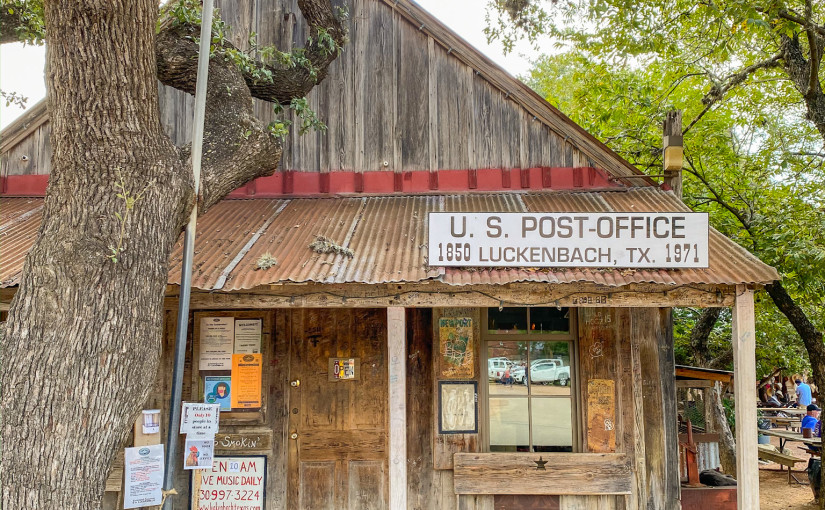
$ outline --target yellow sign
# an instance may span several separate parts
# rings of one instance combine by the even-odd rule
[[[232,361],[231,386],[231,407],[234,409],[253,409],[260,408],[262,404],[261,394],[262,378],[262,354],[258,353],[254,354],[249,353],[245,354],[233,354]]]

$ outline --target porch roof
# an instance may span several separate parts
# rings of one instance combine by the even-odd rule
[[[203,290],[239,291],[271,284],[298,283],[359,284],[439,282],[454,286],[477,285],[500,285],[518,282],[591,283],[612,287],[643,283],[677,286],[696,284],[723,285],[770,283],[780,278],[776,271],[718,232],[710,229],[708,269],[482,268],[454,268],[432,267],[427,264],[427,213],[439,211],[560,212],[669,212],[690,211],[673,193],[650,187],[616,191],[562,192],[555,191],[428,195],[395,195],[310,198],[223,200],[198,220],[192,287]],[[2,198],[0,212],[0,287],[13,287],[19,283],[25,255],[33,243],[39,227],[43,198]],[[315,253],[308,246],[321,235],[352,251],[354,256]],[[169,284],[180,284],[182,236],[171,257]],[[268,252],[277,262],[269,269],[259,269],[257,261]]]

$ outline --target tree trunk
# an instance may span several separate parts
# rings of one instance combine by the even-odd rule
[[[190,165],[183,163],[189,149],[177,149],[162,131],[158,107],[157,78],[186,91],[195,86],[196,45],[190,36],[197,27],[162,23],[157,45],[158,0],[46,1],[44,8],[47,43],[47,83],[51,131],[52,167],[40,231],[30,252],[0,340],[3,353],[0,414],[3,443],[1,493],[3,509],[99,509],[115,452],[122,446],[157,374],[162,332],[163,298],[167,283],[169,255],[195,201]],[[204,141],[205,147],[199,212],[203,212],[234,189],[252,179],[275,172],[281,156],[281,139],[272,135],[253,114],[252,96],[242,70],[219,54],[211,59]],[[346,40],[345,16],[327,0],[298,0],[313,39],[302,53],[310,61],[303,68],[278,74],[287,93],[279,92],[279,83],[271,83],[266,93],[287,99],[306,94],[322,77]]]
[[[709,431],[719,434],[719,449],[720,459],[723,471],[731,476],[736,477],[736,455],[735,440],[727,421],[722,400],[721,383],[715,382],[714,386],[707,391],[708,399],[706,406],[710,409],[711,419],[709,423]]]
[[[20,287],[12,303],[3,341],[2,400],[2,508],[98,509],[115,452],[121,447],[157,373],[162,327],[162,305],[168,270],[168,258],[192,200],[190,176],[173,145],[164,134],[159,120],[154,43],[157,0],[98,0],[94,2],[46,2],[47,82],[50,100],[52,169],[39,236],[28,255]],[[130,198],[138,198],[127,215],[126,200]]]

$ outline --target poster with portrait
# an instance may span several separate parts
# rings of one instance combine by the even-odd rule
[[[478,433],[478,409],[477,381],[439,381],[439,434]]]
[[[474,357],[473,318],[447,318],[439,319],[440,378],[453,379],[466,379],[474,377]]]
[[[204,403],[213,404],[220,404],[220,411],[227,411],[231,410],[231,376],[205,376],[204,381]]]

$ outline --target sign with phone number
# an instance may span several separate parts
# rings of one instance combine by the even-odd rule
[[[216,456],[214,460],[212,470],[202,470],[200,488],[193,498],[193,510],[263,510],[265,506],[266,462],[266,456]]]

